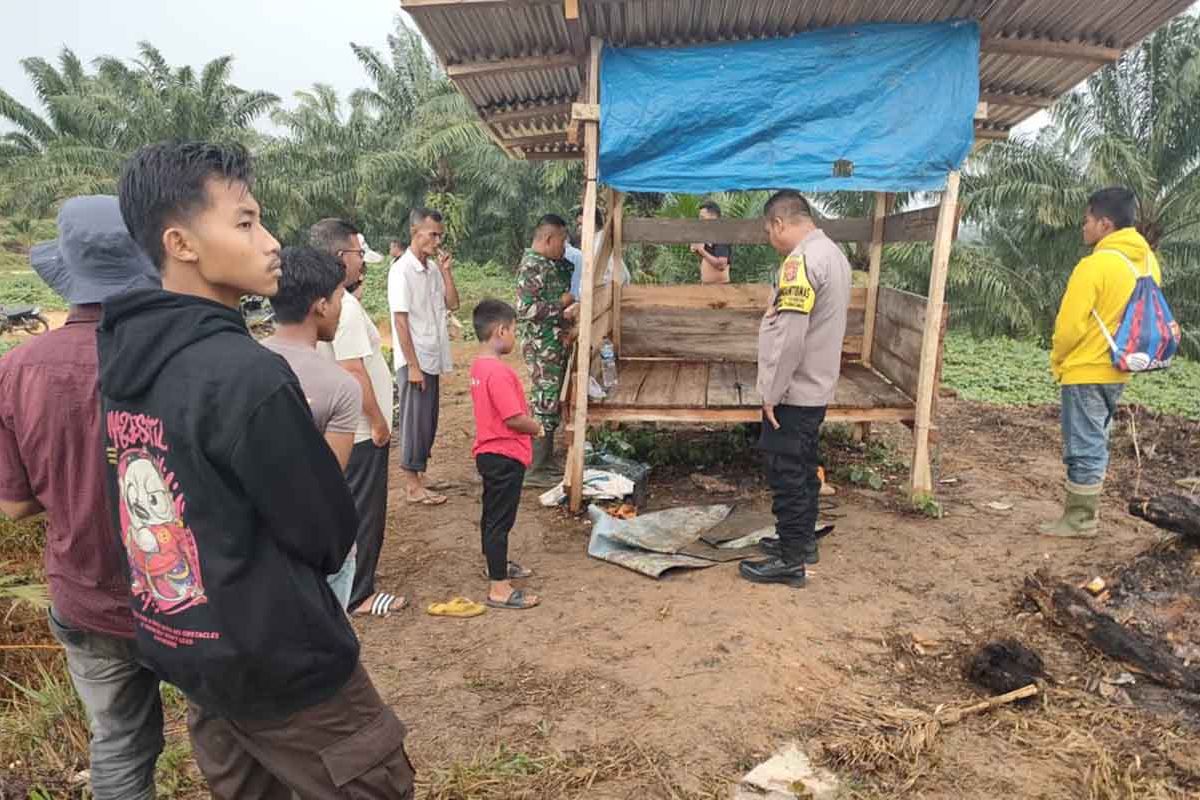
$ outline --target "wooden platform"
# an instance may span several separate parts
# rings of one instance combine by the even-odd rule
[[[618,367],[618,385],[607,399],[589,401],[588,420],[604,421],[671,421],[726,422],[759,421],[761,412],[761,398],[756,390],[757,364],[744,362],[689,362],[669,360],[622,360]],[[842,364],[842,373],[826,418],[832,421],[910,421],[915,417],[915,402],[877,373],[856,361]]]

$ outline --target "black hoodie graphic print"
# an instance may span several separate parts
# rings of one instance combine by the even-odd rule
[[[128,566],[138,648],[147,665],[209,712],[234,719],[277,719],[328,699],[345,684],[358,660],[358,640],[325,579],[341,566],[354,541],[357,525],[355,506],[336,459],[317,430],[298,382],[284,360],[252,340],[238,311],[194,296],[151,290],[125,294],[106,303],[98,334],[109,500]]]

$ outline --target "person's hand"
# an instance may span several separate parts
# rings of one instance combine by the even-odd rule
[[[408,380],[410,384],[415,385],[418,390],[424,391],[425,387],[425,381],[424,374],[418,365],[409,365],[408,370]]]
[[[534,438],[541,439],[545,437],[546,433],[545,429],[543,425],[539,423],[537,432],[534,434]]]
[[[578,317],[579,309],[579,303],[572,303],[565,307],[562,313],[563,317],[568,320],[574,320]]]
[[[371,423],[371,440],[377,448],[381,448],[385,446],[390,442],[391,434],[391,430],[386,421],[382,421]]]
[[[560,296],[560,305],[563,309],[567,308],[576,302],[576,298],[570,292],[566,292]]]
[[[763,408],[764,415],[768,422],[770,423],[774,430],[780,430],[780,425],[775,416],[775,405],[764,403]]]
[[[689,246],[689,248],[692,252],[697,254],[701,254],[704,249],[704,244],[700,243],[694,243]]]
[[[444,272],[451,271],[454,260],[452,255],[448,251],[442,250],[438,250],[438,264],[440,269]]]

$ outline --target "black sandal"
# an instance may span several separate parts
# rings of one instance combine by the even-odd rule
[[[490,596],[485,599],[485,604],[490,607],[500,609],[523,610],[532,608],[540,604],[540,598],[532,602],[527,602],[524,591],[519,589],[514,589],[510,594],[506,600],[502,601],[493,600]]]

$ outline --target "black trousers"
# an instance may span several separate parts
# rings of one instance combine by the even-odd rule
[[[354,445],[346,470],[346,478],[359,515],[359,524],[356,539],[357,552],[353,584],[347,609],[353,609],[375,593],[375,574],[383,543],[387,509],[388,468],[390,445],[377,448],[370,439]]]
[[[802,561],[804,546],[814,535],[819,508],[820,481],[817,474],[819,462],[819,431],[826,412],[826,407],[777,406],[774,413],[781,427],[776,431],[765,418],[758,448],[764,451],[768,483],[773,495],[772,511],[776,518],[776,529],[784,559],[790,562]]]
[[[506,580],[508,575],[508,538],[517,515],[525,471],[525,467],[518,461],[506,456],[482,452],[476,458],[476,464],[483,481],[482,511],[480,525],[482,550],[487,562],[489,578],[494,581]]]

